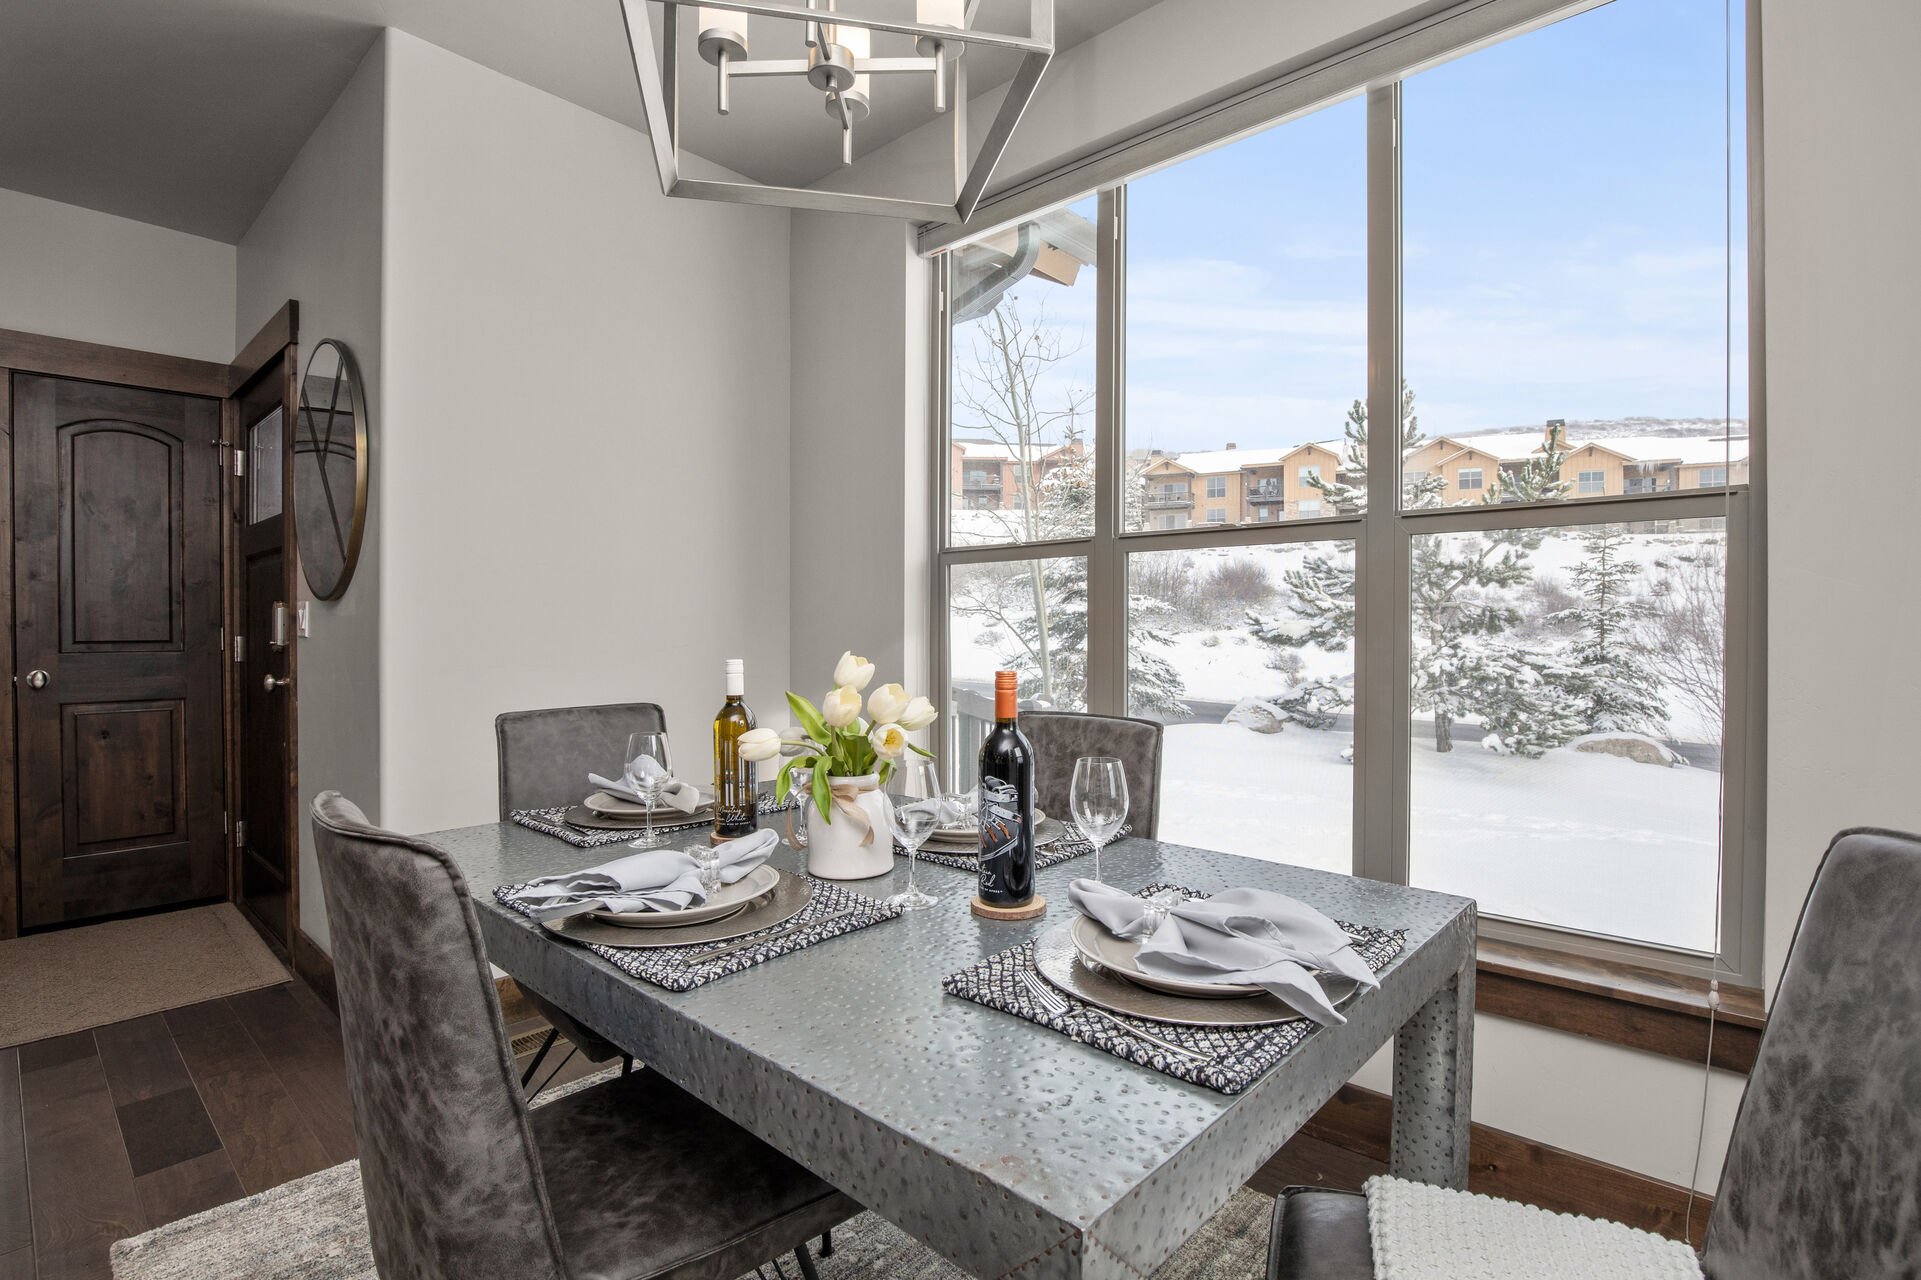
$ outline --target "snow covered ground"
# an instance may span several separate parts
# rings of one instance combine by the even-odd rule
[[[1560,749],[1536,761],[1496,756],[1467,741],[1448,754],[1435,753],[1431,740],[1416,740],[1413,758],[1411,859],[1414,884],[1477,898],[1482,911],[1679,947],[1710,950],[1714,942],[1714,887],[1718,849],[1719,776],[1711,770],[1655,767],[1611,756]],[[1233,725],[1173,725],[1166,731],[1161,832],[1163,839],[1340,872],[1351,871],[1352,767],[1339,758],[1348,735],[1291,728],[1279,735],[1260,735]]]

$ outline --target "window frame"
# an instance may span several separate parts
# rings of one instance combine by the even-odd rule
[[[920,238],[931,272],[931,453],[944,460],[950,428],[951,332],[945,318],[953,247],[1046,208],[1098,196],[1095,331],[1095,522],[1091,536],[1023,544],[951,545],[948,534],[949,468],[933,466],[929,671],[944,707],[948,694],[948,599],[953,566],[1083,555],[1088,563],[1087,705],[1094,713],[1127,715],[1126,572],[1132,553],[1351,540],[1357,562],[1352,873],[1404,885],[1410,873],[1411,639],[1407,622],[1412,539],[1422,534],[1724,517],[1726,534],[1727,690],[1722,743],[1721,910],[1718,953],[1707,954],[1493,916],[1481,917],[1482,938],[1595,960],[1758,986],[1763,976],[1761,921],[1765,857],[1766,393],[1759,0],[1738,0],[1745,5],[1745,106],[1749,456],[1746,481],[1715,487],[1569,496],[1559,502],[1402,510],[1400,467],[1370,468],[1368,513],[1226,524],[1186,521],[1177,527],[1124,531],[1120,513],[1125,464],[1126,182],[1349,97],[1366,98],[1368,411],[1370,456],[1397,458],[1401,358],[1400,81],[1426,67],[1596,7],[1609,0],[1466,0],[1405,27],[1365,36],[1352,48],[1003,194],[963,227],[928,228]]]

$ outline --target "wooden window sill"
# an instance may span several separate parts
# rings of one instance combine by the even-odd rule
[[[1760,991],[1722,983],[1710,1038],[1708,981],[1641,966],[1593,958],[1520,943],[1483,939],[1478,948],[1476,1007],[1478,1011],[1695,1063],[1709,1059],[1721,1069],[1744,1073],[1752,1067],[1766,1020]]]

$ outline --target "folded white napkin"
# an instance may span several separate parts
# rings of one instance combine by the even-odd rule
[[[641,770],[648,778],[667,778],[658,795],[658,801],[683,813],[691,813],[701,804],[698,787],[684,781],[669,777],[661,766],[650,757],[642,757]],[[647,807],[649,800],[624,781],[612,781],[590,772],[588,776],[590,784],[614,796]]]
[[[1283,894],[1251,888],[1229,889],[1205,899],[1159,905],[1091,879],[1076,879],[1068,892],[1075,907],[1118,937],[1141,942],[1136,962],[1143,972],[1156,976],[1206,983],[1257,985],[1324,1026],[1345,1023],[1309,969],[1339,973],[1372,988],[1379,981],[1338,924],[1308,905]]]
[[[635,853],[589,869],[533,880],[509,896],[539,920],[556,919],[594,911],[631,912],[679,909],[706,900],[694,858],[683,850],[657,849]],[[721,883],[734,884],[766,861],[780,841],[773,830],[763,830],[715,847]]]

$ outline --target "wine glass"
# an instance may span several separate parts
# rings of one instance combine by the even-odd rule
[[[657,801],[673,779],[669,741],[665,730],[632,733],[628,739],[623,769],[626,782],[646,803],[646,820],[644,833],[629,844],[632,849],[656,848],[667,842],[667,836],[655,830],[653,816]]]
[[[909,854],[909,881],[906,890],[887,899],[887,903],[904,911],[918,910],[934,905],[938,900],[915,885],[918,850],[939,824],[946,805],[935,764],[931,759],[913,755],[895,765],[884,792],[885,807],[892,836]]]
[[[1101,881],[1100,856],[1103,846],[1111,840],[1125,821],[1129,810],[1129,797],[1122,761],[1112,757],[1082,757],[1076,761],[1071,782],[1070,803],[1073,818],[1084,836],[1093,845],[1095,881]]]
[[[788,831],[790,843],[797,849],[805,849],[809,846],[808,817],[811,800],[812,769],[802,767],[793,767],[790,772],[790,796],[797,797],[799,802],[796,806],[788,811]]]

